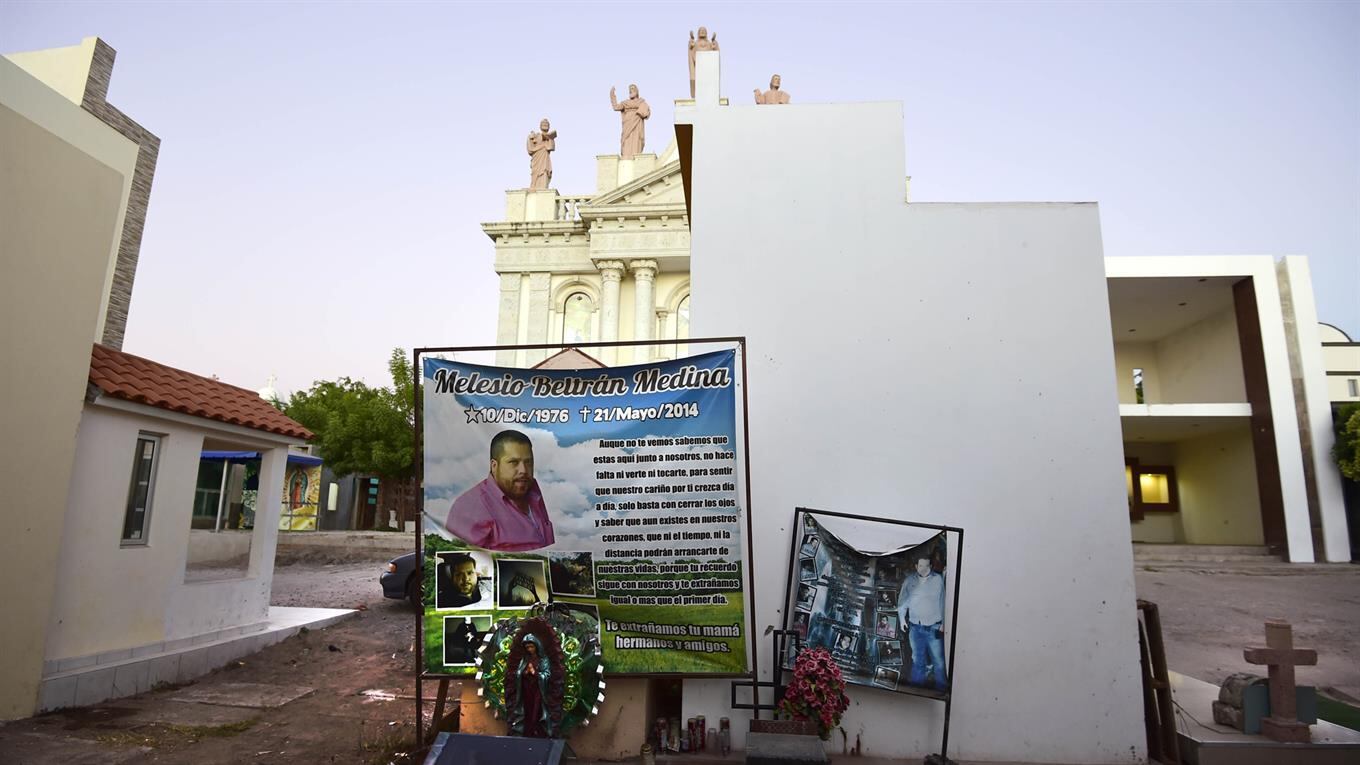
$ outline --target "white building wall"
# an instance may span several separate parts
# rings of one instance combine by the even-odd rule
[[[801,505],[961,526],[966,529],[949,756],[955,758],[1097,763],[1142,762],[1144,744],[1133,582],[1112,349],[1097,207],[1089,204],[905,205],[902,111],[899,103],[679,109],[677,119],[693,121],[692,223],[695,335],[746,335],[749,340],[751,478],[756,610],[751,623],[762,653],[760,678],[771,678],[767,627],[781,625],[792,510]],[[938,749],[943,704],[854,687],[843,726],[876,756],[913,757]],[[729,681],[685,681],[683,714],[707,713],[728,706]],[[778,269],[779,290],[756,289]],[[733,716],[736,739],[744,740],[745,719]]]
[[[47,638],[46,659],[50,661],[129,649],[220,629],[257,623],[267,618],[286,447],[279,441],[251,440],[243,429],[207,427],[211,421],[163,413],[153,408],[119,402],[116,408],[89,403],[81,417],[58,565],[58,574]],[[265,450],[249,572],[240,580],[185,584],[184,579],[196,478],[205,435],[250,448]],[[120,545],[136,440],[141,431],[161,436],[146,545]]]
[[[1306,258],[1290,255],[1276,264],[1293,378],[1297,399],[1298,432],[1315,490],[1316,515],[1321,525],[1322,554],[1328,562],[1349,562],[1350,554],[1347,525],[1340,473],[1330,453],[1335,441],[1326,381],[1326,369],[1320,351],[1322,347],[1310,272]]]
[[[1289,560],[1295,562],[1313,562],[1314,558],[1303,457],[1298,432],[1294,389],[1274,259],[1268,256],[1237,255],[1233,256],[1160,256],[1108,258],[1104,262],[1108,278],[1164,277],[1251,277],[1257,308],[1275,438]]]

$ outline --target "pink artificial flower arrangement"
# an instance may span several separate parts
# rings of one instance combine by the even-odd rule
[[[811,648],[802,650],[795,661],[793,672],[794,679],[787,687],[778,705],[779,712],[794,720],[815,721],[822,739],[828,739],[832,730],[838,727],[844,710],[848,707],[849,699],[844,693],[845,685],[840,669],[825,648]]]

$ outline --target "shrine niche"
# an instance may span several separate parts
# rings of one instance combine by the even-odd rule
[[[479,694],[493,714],[507,723],[507,735],[534,738],[565,738],[575,727],[587,725],[603,700],[605,687],[598,634],[598,617],[585,607],[554,604],[532,609],[526,617],[502,619],[486,636],[480,655],[476,660]]]

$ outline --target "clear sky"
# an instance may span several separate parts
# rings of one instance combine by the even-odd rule
[[[914,201],[1098,201],[1106,255],[1297,254],[1309,255],[1321,318],[1360,338],[1360,3],[1008,3],[779,5],[615,4],[26,3],[0,3],[0,52],[60,47],[97,34],[118,51],[109,100],[163,139],[124,349],[254,389],[275,373],[283,394],[342,374],[386,385],[386,358],[393,347],[494,343],[497,290],[492,245],[477,224],[503,216],[503,190],[528,184],[524,138],[545,114],[559,132],[553,185],[567,194],[593,191],[595,155],[617,152],[619,124],[607,91],[636,82],[652,107],[647,148],[660,152],[671,137],[672,99],[687,95],[686,31],[706,24],[723,46],[723,93],[740,102],[777,71],[795,102],[898,100],[904,102],[906,154]]]

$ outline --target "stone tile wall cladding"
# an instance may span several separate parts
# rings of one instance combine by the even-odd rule
[[[121,351],[154,174],[159,151],[160,139],[106,101],[116,51],[98,38],[82,103],[84,109],[118,132],[139,145],[139,149],[119,249],[101,345]]]

